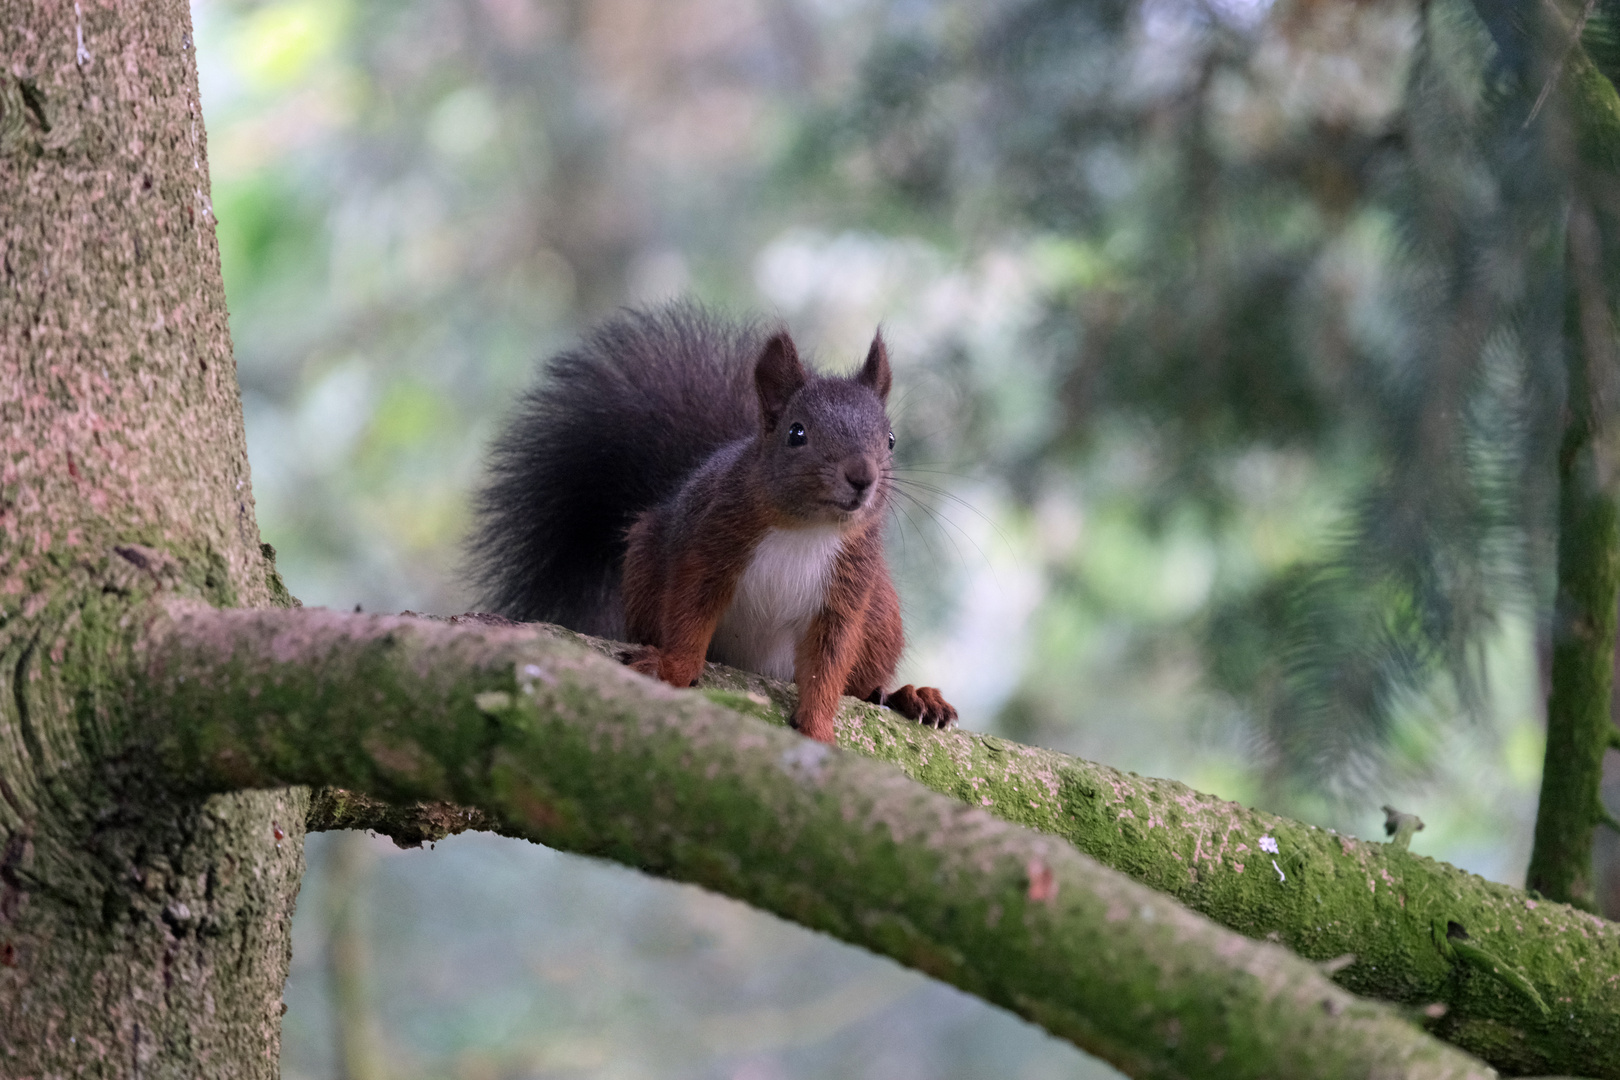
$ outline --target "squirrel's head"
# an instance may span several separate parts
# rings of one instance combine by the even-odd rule
[[[875,335],[863,366],[851,377],[824,377],[807,372],[789,335],[781,331],[767,341],[756,364],[755,379],[761,410],[761,464],[765,489],[783,517],[801,524],[835,524],[848,528],[881,515],[888,501],[894,440],[885,405],[893,381],[881,333]]]

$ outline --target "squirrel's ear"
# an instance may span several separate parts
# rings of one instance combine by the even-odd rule
[[[780,420],[792,395],[807,382],[807,376],[798,356],[794,343],[786,332],[778,332],[767,341],[756,364],[755,379],[766,430],[774,429]]]
[[[881,330],[874,335],[867,357],[857,377],[857,381],[873,389],[882,402],[886,403],[892,385],[892,375],[887,356],[885,345],[881,336]]]

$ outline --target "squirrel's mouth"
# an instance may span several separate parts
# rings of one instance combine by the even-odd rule
[[[847,501],[832,499],[826,499],[822,500],[824,504],[832,507],[844,514],[854,514],[864,507],[867,501],[864,495],[857,495]]]

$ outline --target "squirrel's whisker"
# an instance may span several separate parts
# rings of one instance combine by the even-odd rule
[[[1013,547],[998,524],[991,518],[968,501],[943,488],[920,481],[892,475],[888,478],[896,485],[896,491],[904,490],[903,485],[917,488],[957,504],[968,510],[983,521],[996,533],[998,537],[1009,550]],[[907,491],[909,496],[915,500],[916,496]],[[955,527],[960,528],[955,522],[949,522]],[[944,520],[944,515],[935,515]]]

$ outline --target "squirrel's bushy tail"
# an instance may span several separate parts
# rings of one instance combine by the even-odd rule
[[[648,312],[625,311],[597,327],[575,348],[552,359],[539,382],[524,394],[490,455],[487,479],[474,501],[475,527],[468,544],[469,569],[484,609],[520,621],[549,621],[592,634],[622,638],[624,631],[619,587],[626,532],[640,512],[675,494],[687,475],[722,445],[756,434],[760,420],[752,370],[767,335],[758,326],[724,319],[685,302]]]

